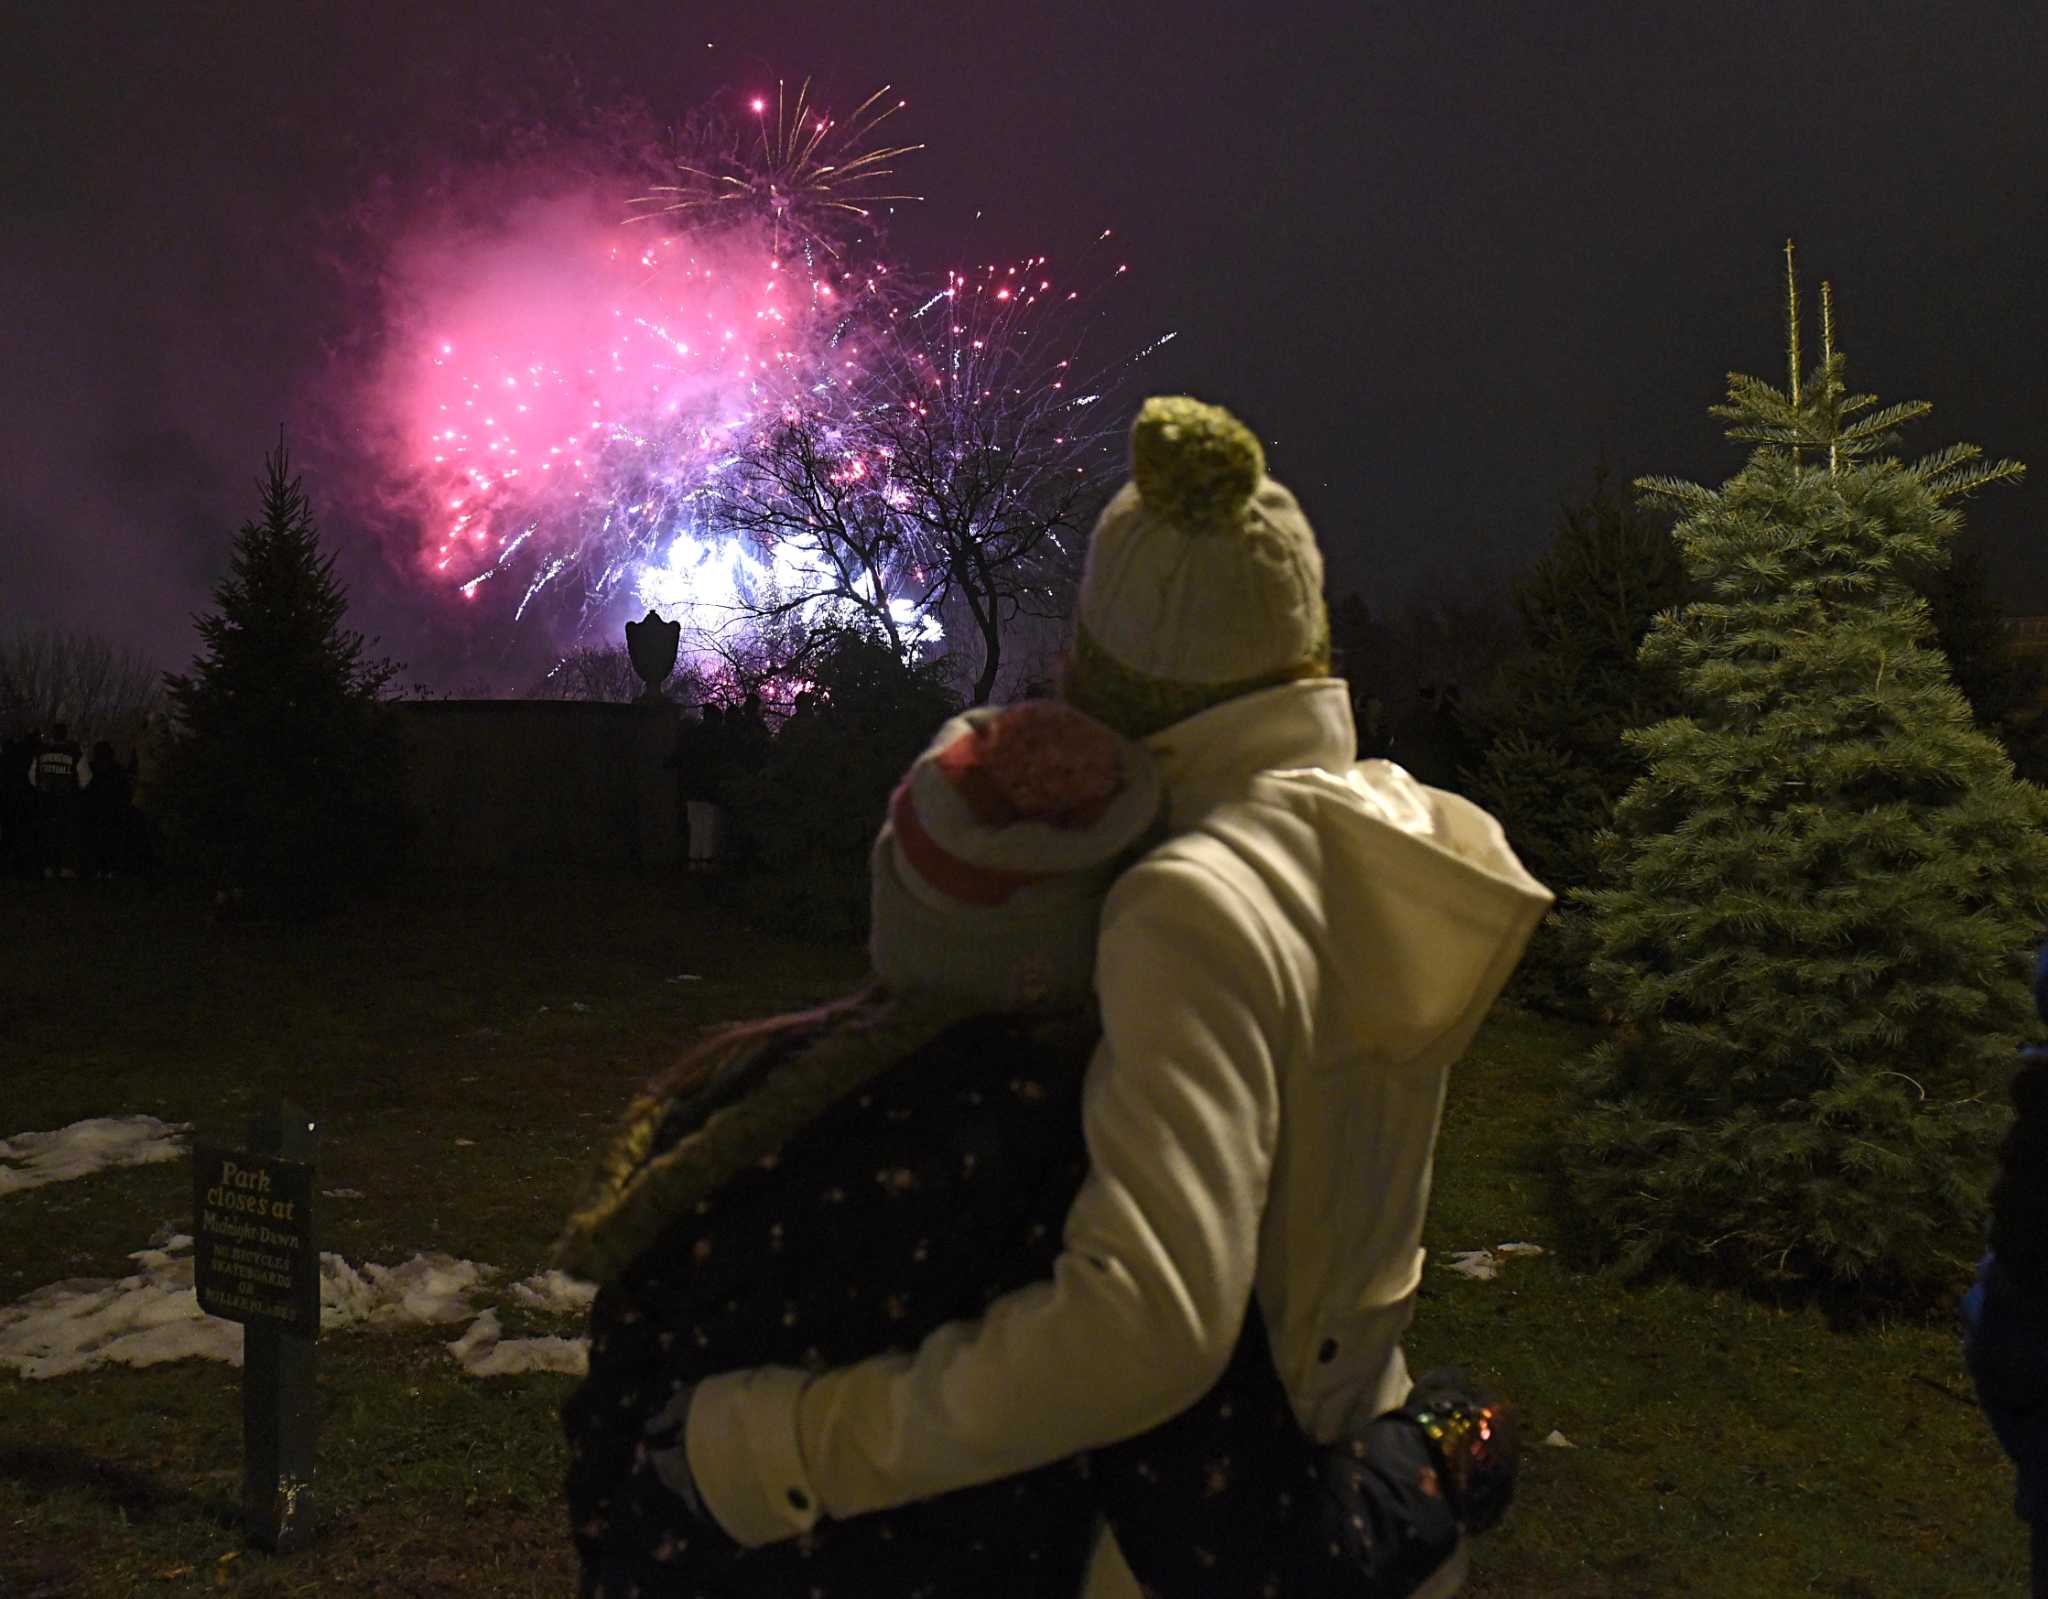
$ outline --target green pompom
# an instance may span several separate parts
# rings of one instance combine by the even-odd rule
[[[1146,399],[1131,430],[1132,477],[1147,509],[1192,533],[1233,530],[1264,475],[1264,454],[1255,435],[1227,411],[1186,396],[1165,396]]]

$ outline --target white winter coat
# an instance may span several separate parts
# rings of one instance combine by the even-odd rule
[[[709,1510],[745,1546],[799,1535],[822,1514],[843,1518],[1010,1475],[1145,1431],[1193,1404],[1221,1375],[1254,1290],[1298,1418],[1322,1442],[1402,1402],[1411,1384],[1400,1347],[1423,1266],[1421,1237],[1446,1082],[1554,897],[1523,868],[1490,815],[1384,761],[1359,762],[1345,683],[1323,678],[1242,696],[1148,738],[1168,790],[1172,836],[1119,879],[1105,904],[1096,973],[1105,1033],[1084,1082],[1083,1117],[1091,1168],[1068,1217],[1054,1277],[999,1299],[981,1320],[942,1326],[912,1355],[885,1355],[820,1375],[774,1366],[721,1376],[699,1387],[687,1427],[687,1456]],[[1136,1599],[1135,1582],[1105,1535],[1083,1599]]]

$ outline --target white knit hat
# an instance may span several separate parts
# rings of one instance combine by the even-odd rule
[[[1330,645],[1322,560],[1313,529],[1289,490],[1265,475],[1263,453],[1255,436],[1225,410],[1182,396],[1148,398],[1132,426],[1132,479],[1100,514],[1088,548],[1064,693],[1068,700],[1129,737],[1142,737],[1217,703],[1292,679],[1329,673]]]
[[[976,708],[948,721],[899,786],[871,855],[871,960],[877,976],[891,988],[943,991],[994,1010],[1015,1011],[1078,1002],[1090,993],[1100,902],[1112,878],[1149,837],[1161,813],[1163,790],[1148,753],[1081,712],[1054,701],[1030,701],[1000,708]]]

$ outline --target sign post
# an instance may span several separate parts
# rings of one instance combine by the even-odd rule
[[[319,1330],[319,1260],[312,1212],[318,1129],[306,1111],[281,1101],[253,1117],[246,1150],[194,1144],[195,1288],[202,1311],[244,1324],[242,1393],[244,1436],[243,1511],[246,1531],[253,1540],[276,1553],[290,1553],[309,1537],[313,1522],[312,1486],[317,1424],[315,1345]]]

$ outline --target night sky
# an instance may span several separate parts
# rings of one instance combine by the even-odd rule
[[[1497,576],[1544,545],[1561,496],[1584,489],[1603,448],[1619,472],[1721,480],[1744,458],[1708,414],[1732,368],[1783,383],[1782,242],[1797,239],[1814,358],[1821,279],[1832,280],[1851,389],[1935,406],[1902,440],[1912,455],[1961,439],[2030,464],[2034,477],[1965,502],[2010,611],[2048,610],[2048,411],[2039,400],[2048,258],[2048,11],[2013,5],[1225,5],[821,6],[763,0],[717,8],[623,0],[552,6],[350,0],[344,4],[221,5],[82,5],[9,8],[0,189],[6,463],[0,474],[0,623],[87,624],[180,666],[267,447],[288,426],[360,625],[444,687],[470,690],[439,599],[387,557],[338,486],[352,445],[334,365],[362,345],[380,196],[488,182],[508,127],[574,125],[633,96],[662,116],[811,74],[834,110],[889,82],[910,104],[891,126],[928,146],[903,168],[924,203],[897,208],[888,251],[919,266],[1074,251],[1110,226],[1132,271],[1109,316],[1109,346],[1177,331],[1130,394],[1185,390],[1231,405],[1269,442],[1269,468],[1302,498],[1326,545],[1333,591],[1357,588],[1374,604]]]

